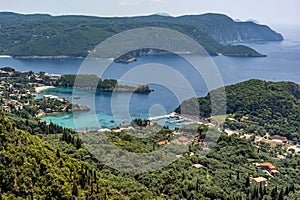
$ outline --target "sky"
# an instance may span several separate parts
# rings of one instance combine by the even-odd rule
[[[0,11],[9,11],[21,13],[45,13],[53,15],[65,15],[69,14],[101,16],[128,16],[147,15],[157,13],[167,13],[173,16],[177,16],[191,14],[201,14],[211,12],[218,13],[222,13],[227,15],[234,19],[238,19],[242,20],[253,19],[263,24],[278,26],[279,25],[288,25],[300,27],[300,14],[299,10],[300,6],[300,0],[232,0],[104,0],[106,1],[100,0],[0,0]]]

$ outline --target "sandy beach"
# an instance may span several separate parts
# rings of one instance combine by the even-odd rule
[[[38,93],[42,92],[43,90],[51,88],[56,88],[53,86],[41,86],[39,87],[35,87],[35,91]]]

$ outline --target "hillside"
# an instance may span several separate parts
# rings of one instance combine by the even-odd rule
[[[289,139],[300,142],[300,86],[291,82],[268,82],[254,79],[248,81],[225,87],[227,103],[227,114],[232,114],[237,121],[233,122],[226,122],[226,126],[234,130],[243,129],[247,132],[251,133],[254,132],[261,134],[268,132],[272,135],[280,135],[285,136]],[[202,117],[209,117],[211,112],[210,107],[210,95],[198,99],[199,105]],[[180,112],[180,107],[178,107],[175,112]],[[183,104],[189,103],[189,99]],[[218,92],[218,90],[210,92]]]
[[[0,54],[4,55],[19,56],[74,56],[85,57],[88,53],[91,50],[102,41],[111,36],[130,29],[150,26],[168,28],[184,33],[196,40],[212,55],[222,54],[232,56],[263,56],[263,55],[248,47],[240,45],[239,47],[231,46],[224,46],[220,43],[226,43],[240,41],[278,41],[283,39],[281,35],[275,32],[268,27],[249,22],[235,22],[230,18],[224,15],[214,14],[209,14],[193,16],[171,17],[154,15],[142,17],[107,18],[80,16],[52,16],[43,14],[25,15],[6,12],[0,13]]]
[[[134,18],[138,21],[142,21],[147,22],[152,21],[156,21],[172,23],[180,24],[191,25],[200,30],[214,39],[218,42],[226,44],[226,43],[239,42],[264,41],[279,41],[283,40],[282,35],[276,32],[265,25],[260,25],[253,22],[236,22],[228,16],[222,14],[208,13],[207,14],[197,15],[189,15],[177,17],[163,16],[155,15],[146,17]]]
[[[300,198],[300,156],[287,151],[290,144],[271,147],[264,143],[255,143],[250,139],[244,139],[237,135],[230,135],[222,134],[216,144],[204,158],[197,154],[203,150],[203,140],[207,132],[207,126],[203,125],[181,128],[179,134],[195,137],[192,144],[190,144],[183,155],[178,155],[178,159],[169,165],[155,171],[138,174],[131,174],[110,168],[95,158],[86,148],[80,139],[79,134],[101,134],[101,132],[76,133],[69,129],[57,126],[52,123],[46,124],[31,114],[35,106],[32,99],[29,105],[22,110],[12,109],[0,112],[0,199],[138,199],[226,199],[230,200],[237,199],[259,200],[263,199],[286,200],[292,200]],[[256,127],[259,135],[261,129],[252,125],[258,122],[264,124],[263,128],[273,127],[282,127],[288,133],[299,135],[299,102],[300,94],[299,85],[288,82],[282,82],[276,83],[257,80],[251,80],[226,87],[228,102],[228,112],[236,121],[227,121],[227,127],[252,131]],[[148,153],[164,147],[157,141],[176,139],[179,135],[169,129],[156,126],[147,126],[144,120],[134,120],[141,123],[133,124],[134,129],[127,129],[120,132],[109,131],[105,133],[109,139],[109,143],[130,152]],[[276,176],[269,176],[254,164],[264,162],[271,162],[280,173]],[[10,79],[11,86],[15,87],[19,86],[25,90],[29,88],[25,78],[21,79],[26,82],[20,85],[14,83],[23,83],[18,79]],[[255,177],[265,177],[269,184],[258,184],[249,182]],[[207,108],[210,96],[199,99],[201,108]],[[1,111],[4,107],[4,98],[15,98],[5,94],[0,100]],[[109,154],[106,154],[112,163],[116,159]],[[204,116],[209,116],[208,110],[202,110]],[[198,129],[195,135],[189,131]],[[138,137],[142,135],[149,134],[149,137]],[[19,73],[24,76],[32,73]],[[128,166],[132,163],[127,158]],[[278,154],[284,157],[278,159]],[[96,140],[91,140],[94,145]]]
[[[126,196],[120,191],[128,191],[128,186],[125,181],[133,187],[138,186],[141,188],[135,190],[145,195],[151,195],[146,188],[130,180],[123,179],[124,183],[119,185],[120,178],[113,176],[108,176],[104,179],[95,167],[85,162],[73,158],[48,144],[47,142],[43,142],[38,136],[34,136],[25,131],[16,128],[16,124],[1,113],[0,116],[0,180],[0,199],[14,199],[18,197],[22,199],[113,199],[130,199],[130,195]]]

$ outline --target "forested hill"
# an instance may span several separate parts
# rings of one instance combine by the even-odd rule
[[[259,135],[268,132],[272,135],[280,135],[285,136],[289,139],[296,141],[300,141],[300,85],[290,82],[268,82],[254,79],[225,87],[227,103],[227,114],[232,114],[236,121],[231,122],[227,122],[226,126],[234,130],[243,130],[250,133],[257,132]],[[201,111],[202,117],[209,117],[211,112],[210,105],[210,94],[205,97],[198,99],[200,111]],[[175,112],[180,112],[180,107],[178,107]],[[188,100],[183,103],[187,104],[191,101]],[[217,90],[213,91],[214,94]],[[194,112],[191,109],[190,112]]]
[[[172,17],[167,17],[155,15],[140,17],[103,18],[99,17],[75,16],[54,16],[43,14],[24,15],[20,14],[5,12],[0,13],[0,54],[15,56],[80,56],[84,57],[91,50],[102,41],[113,35],[130,29],[150,26],[168,28],[184,33],[198,41],[211,55],[221,54],[231,56],[263,56],[251,48],[244,46],[224,46],[220,43],[226,43],[240,41],[278,41],[283,39],[281,35],[275,32],[268,27],[256,24],[252,22],[235,22],[227,16],[218,14],[208,14],[192,16]]]
[[[244,199],[259,200],[263,199],[286,200],[294,200],[300,198],[300,180],[299,175],[300,157],[291,153],[286,153],[290,143],[285,146],[280,145],[273,147],[269,146],[264,143],[254,143],[251,139],[247,140],[235,134],[230,136],[222,133],[215,147],[203,158],[198,153],[202,151],[202,142],[207,130],[206,125],[200,125],[193,144],[189,145],[188,151],[182,155],[176,161],[165,167],[155,171],[138,174],[130,174],[107,167],[96,159],[85,147],[88,143],[82,143],[79,134],[99,134],[100,132],[75,133],[70,129],[60,127],[52,123],[48,124],[29,114],[26,109],[18,110],[11,108],[12,112],[0,111],[0,199],[6,200],[11,199],[59,199],[63,200],[90,199],[130,199],[134,200],[147,199]],[[226,87],[229,112],[234,113],[235,123],[227,126],[239,126],[246,131],[254,126],[259,131],[259,127],[270,128],[275,126],[284,128],[285,133],[299,134],[299,106],[300,90],[299,85],[287,82],[275,83],[256,80],[252,80]],[[155,126],[147,126],[135,124],[133,129],[129,129],[118,132],[101,133],[106,135],[110,144],[129,152],[148,153],[163,148],[157,141],[165,141],[169,138],[178,137],[168,129]],[[271,162],[280,173],[276,176],[270,176],[254,165],[254,163]],[[268,185],[251,183],[255,177],[263,177],[267,179]],[[202,108],[206,108],[209,102],[208,97],[199,99]],[[149,137],[138,137],[140,133],[154,134]],[[187,127],[180,130],[181,134],[191,130]],[[97,144],[97,138],[93,137],[92,143]],[[106,154],[113,162],[115,157]],[[277,155],[287,155],[278,160]],[[0,107],[3,108],[3,99],[0,100]],[[133,166],[129,158],[127,166]],[[30,104],[28,108],[32,109],[36,106]]]
[[[244,22],[236,22],[228,16],[222,14],[210,13],[199,15],[189,15],[177,17],[163,16],[155,15],[144,17],[139,17],[133,18],[137,21],[141,21],[146,22],[156,21],[188,25],[191,25],[208,35],[217,41],[223,43],[239,42],[260,41],[279,41],[283,40],[283,36],[271,29],[265,25],[260,25],[250,21]]]
[[[120,178],[110,175],[105,178],[100,178],[104,174],[100,174],[96,168],[85,162],[72,158],[58,149],[54,148],[46,142],[44,142],[37,136],[32,135],[25,131],[16,128],[16,124],[5,116],[3,113],[0,113],[0,190],[0,199],[66,199],[132,199],[132,197],[122,194],[122,191],[129,190],[125,188],[133,187],[142,194],[147,195],[151,198],[151,193],[142,185],[132,180],[123,178],[120,185]],[[73,141],[75,137],[70,133],[66,135]]]

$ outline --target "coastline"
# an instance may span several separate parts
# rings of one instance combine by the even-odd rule
[[[56,88],[53,86],[38,86],[40,87],[35,87],[35,89],[36,93],[40,93],[44,90],[52,88]]]
[[[9,55],[0,55],[0,58],[11,58],[11,56]]]
[[[47,113],[44,112],[40,113],[36,116],[42,120],[41,118],[43,117],[52,116],[56,116],[68,114],[73,113],[71,112],[55,112]]]
[[[8,56],[14,58],[29,59],[36,59],[34,58],[39,59],[54,59],[69,58],[84,58],[82,57],[65,56],[63,55],[57,56],[41,56],[34,55],[30,56]]]

